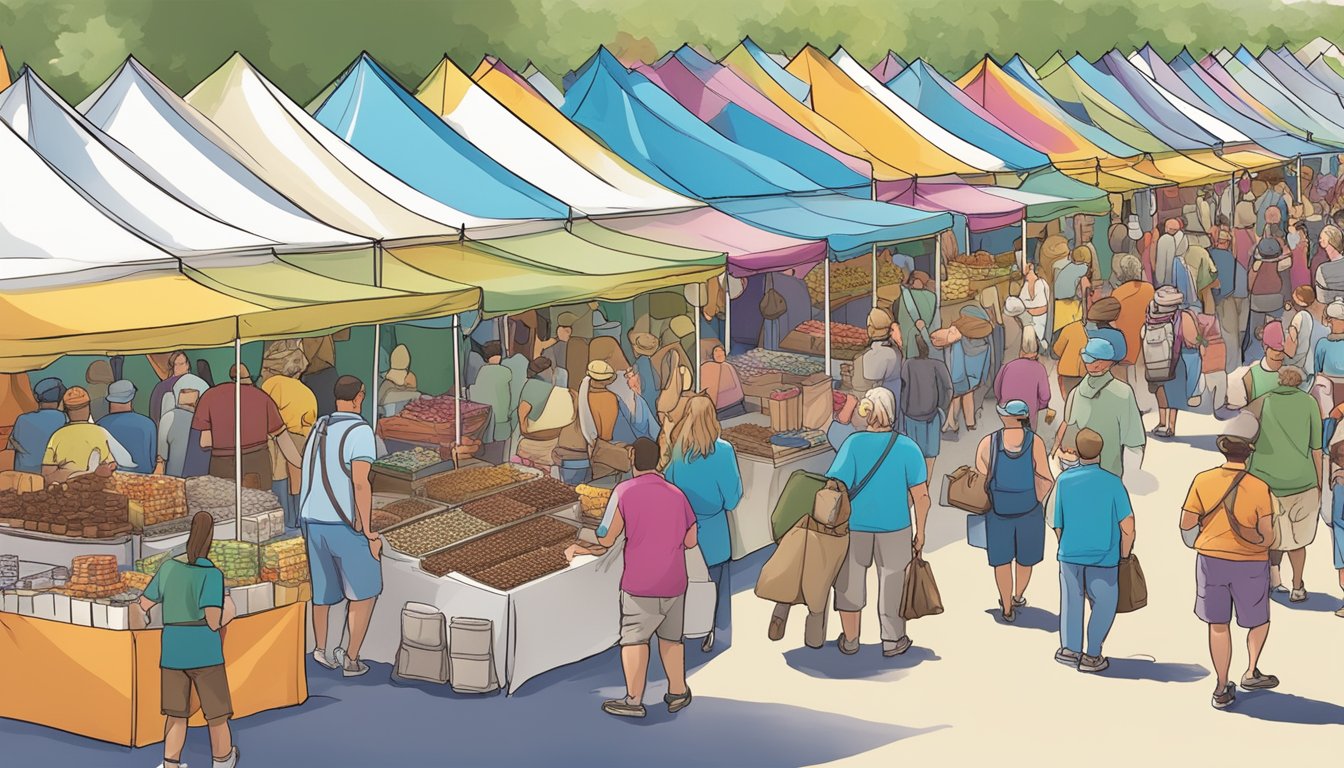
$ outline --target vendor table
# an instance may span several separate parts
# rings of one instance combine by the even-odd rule
[[[732,559],[737,560],[774,543],[771,516],[774,506],[793,471],[801,470],[822,473],[829,468],[835,452],[828,444],[801,450],[773,460],[737,451],[737,457],[743,485],[743,497],[735,509],[727,513],[729,526]],[[724,422],[724,428],[746,423],[768,424],[769,420],[761,414],[749,413]]]
[[[72,538],[0,526],[0,553],[17,555],[22,560],[68,565],[73,558],[80,555],[114,555],[119,565],[131,565],[141,556],[139,536],[133,533],[104,539]]]
[[[93,628],[0,612],[0,717],[38,724],[103,741],[140,748],[163,740],[164,719],[160,712],[160,630],[119,631]],[[295,604],[235,619],[224,630],[224,652],[235,718],[304,703],[307,698],[304,640],[305,604]],[[191,720],[191,725],[205,725],[198,710]]]

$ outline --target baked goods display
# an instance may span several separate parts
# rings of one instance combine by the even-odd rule
[[[135,571],[127,571],[120,574],[122,591],[143,593],[153,577],[149,575]]]
[[[857,326],[833,321],[830,325],[832,350],[839,350],[861,351],[867,348],[870,343],[866,329]],[[817,320],[808,320],[798,326],[794,331],[816,338],[824,340],[826,327],[825,323]]]
[[[532,482],[502,492],[500,496],[528,505],[535,511],[545,511],[572,504],[578,501],[578,496],[574,489],[560,481],[549,477],[543,477]]]
[[[771,445],[770,440],[773,434],[770,429],[762,425],[752,424],[740,424],[722,430],[722,438],[730,443],[736,451],[747,454],[769,458],[774,457],[774,451]]]
[[[208,557],[211,562],[223,572],[226,586],[238,586],[257,583],[259,575],[258,548],[256,544],[241,541],[227,540],[217,540],[212,543]]]
[[[118,571],[117,561],[115,555],[78,555],[71,560],[70,577],[64,591],[71,596],[86,598],[99,598],[108,597],[122,592],[122,581]]]
[[[260,576],[263,581],[306,581],[309,577],[309,570],[306,543],[301,536],[276,541],[263,545],[260,550],[261,560]]]
[[[187,513],[186,484],[182,478],[118,472],[113,474],[110,485],[111,489],[139,505],[143,514],[143,526],[147,527],[184,517]]]
[[[386,531],[383,535],[389,545],[395,549],[413,557],[419,557],[435,550],[450,546],[469,537],[488,531],[492,526],[460,510],[446,510]]]
[[[407,418],[432,423],[451,424],[456,422],[456,399],[451,393],[433,397],[424,397],[410,402],[401,410],[400,415]],[[462,415],[464,420],[470,416],[487,409],[488,405],[462,400]]]
[[[729,362],[743,378],[776,372],[805,377],[824,372],[824,362],[818,357],[774,350],[754,349],[745,353],[730,357]]]
[[[566,544],[554,544],[476,572],[464,574],[483,584],[503,591],[507,591],[567,567],[568,561],[565,554]]]
[[[846,261],[831,263],[830,268],[830,289],[832,300],[871,292],[873,283],[872,262],[871,258],[857,258]],[[805,280],[813,306],[821,306],[825,299],[825,269],[819,264],[806,275]],[[879,259],[878,285],[896,285],[905,283],[906,275],[904,270],[896,266],[888,259]]]
[[[450,504],[460,504],[493,490],[529,480],[535,477],[510,464],[505,465],[472,467],[449,471],[432,477],[426,481],[425,492],[429,498]]]
[[[947,301],[959,301],[972,298],[982,288],[988,285],[1010,280],[1017,275],[1016,255],[1010,252],[996,256],[982,250],[970,254],[955,256],[948,260],[946,277],[942,285],[943,299]]]
[[[172,551],[165,551],[154,555],[137,560],[134,565],[134,570],[138,572],[152,576],[157,573],[159,567],[172,556]]]
[[[437,451],[417,446],[408,450],[398,451],[387,455],[374,462],[374,467],[400,473],[412,473],[442,463],[442,459]]]
[[[612,494],[612,490],[580,483],[575,489],[580,501],[581,511],[588,517],[599,519],[604,516],[606,507]]]
[[[67,482],[49,485],[44,490],[20,494],[13,491],[0,492],[0,520],[13,527],[35,532],[94,539],[112,538],[130,533],[129,504],[125,496],[103,490],[107,483],[105,479],[93,474],[74,478]]]
[[[507,497],[503,494],[498,494],[469,502],[462,507],[463,512],[492,526],[499,526],[514,522],[533,514],[537,511],[532,505]]]
[[[543,517],[517,524],[503,530],[431,555],[421,560],[421,568],[437,577],[452,572],[459,572],[468,575],[527,553],[554,544],[567,543],[575,538],[576,530],[573,526],[547,517]]]

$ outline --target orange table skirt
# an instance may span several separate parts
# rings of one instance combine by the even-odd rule
[[[85,627],[0,612],[0,717],[34,723],[106,742],[138,747],[159,743],[163,740],[164,718],[160,711],[160,630],[115,631]],[[305,654],[306,604],[298,603],[236,619],[224,629],[224,652],[235,718],[304,703],[307,697]],[[196,710],[191,725],[205,725],[200,713]]]

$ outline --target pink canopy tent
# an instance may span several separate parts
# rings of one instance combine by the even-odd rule
[[[726,252],[729,272],[737,278],[816,264],[826,259],[826,241],[802,240],[765,231],[711,208],[703,208],[674,213],[597,219],[594,223],[626,234],[692,248]]]
[[[964,183],[954,177],[946,178],[881,181],[877,183],[877,199],[928,211],[954,211],[965,214],[970,232],[983,232],[1019,224],[1026,217],[1026,209],[1024,205]]]

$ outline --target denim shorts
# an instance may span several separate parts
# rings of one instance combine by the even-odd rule
[[[376,597],[382,592],[381,563],[372,556],[367,538],[343,523],[328,523],[305,522],[304,527],[311,578],[314,604],[326,606],[338,603],[342,600],[359,601]]]
[[[1012,516],[1000,515],[992,511],[985,514],[985,521],[988,561],[993,568],[1015,562],[1023,566],[1033,566],[1040,563],[1044,557],[1045,527],[1044,511],[1039,507],[1029,513]]]

